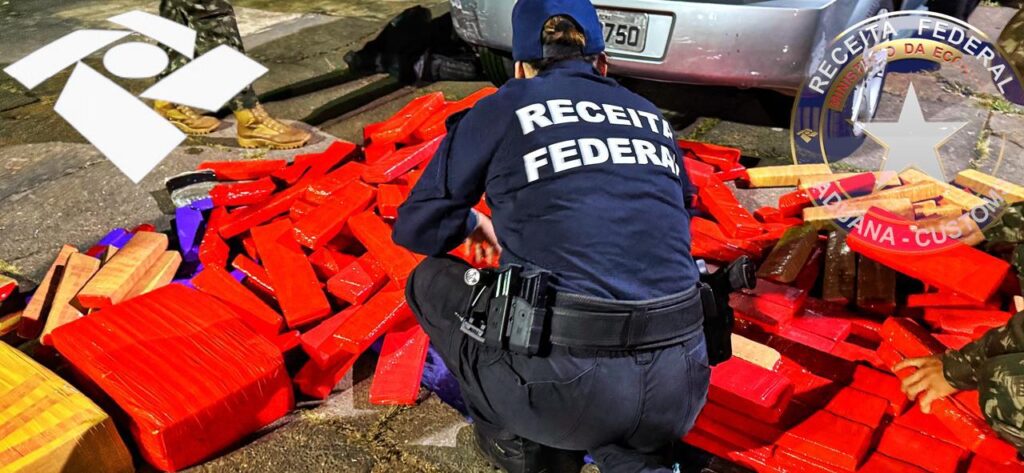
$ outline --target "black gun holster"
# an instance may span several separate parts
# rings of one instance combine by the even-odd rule
[[[734,291],[742,289],[752,289],[756,286],[755,267],[748,257],[744,256],[736,260],[726,267],[720,268],[712,274],[702,259],[697,261],[701,276],[699,286],[704,316],[703,328],[706,341],[709,362],[712,366],[728,360],[732,355],[731,337],[735,323],[733,310],[729,305],[729,296]]]

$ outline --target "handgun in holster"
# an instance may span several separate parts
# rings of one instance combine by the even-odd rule
[[[699,287],[704,317],[703,328],[706,340],[709,365],[715,365],[729,359],[732,355],[731,337],[734,324],[734,313],[729,304],[729,297],[732,292],[742,289],[752,289],[756,286],[755,265],[747,256],[742,256],[725,267],[721,267],[713,273],[708,270],[706,263],[702,260],[697,260],[700,277]]]
[[[467,270],[464,280],[472,289],[466,309],[457,314],[461,321],[461,331],[470,337],[488,346],[527,355],[535,355],[540,351],[543,333],[547,323],[550,295],[550,273],[543,271],[532,271],[525,275],[522,266],[511,265],[498,270],[485,269],[481,270],[473,269]]]

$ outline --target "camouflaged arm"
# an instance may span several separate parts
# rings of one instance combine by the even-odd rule
[[[978,383],[977,373],[981,366],[988,358],[1001,355],[1024,352],[1024,312],[1019,312],[1013,316],[1005,326],[991,329],[985,333],[982,337],[958,350],[951,350],[942,355],[943,369],[945,378],[957,389],[975,389]]]

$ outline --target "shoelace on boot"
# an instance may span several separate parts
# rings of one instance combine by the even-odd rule
[[[254,116],[258,122],[279,133],[284,133],[287,131],[287,127],[281,123],[269,116],[261,104],[256,106],[252,109]]]
[[[196,119],[200,116],[195,110],[188,106],[175,104],[175,109],[190,119]]]

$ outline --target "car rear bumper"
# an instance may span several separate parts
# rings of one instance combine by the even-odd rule
[[[848,27],[866,18],[877,9],[878,0],[720,0],[716,3],[695,1],[663,0],[592,0],[600,8],[647,12],[652,20],[647,47],[642,56],[612,53],[611,70],[616,74],[658,81],[763,88],[794,91],[799,88],[809,68],[818,63],[828,43]],[[453,21],[460,36],[471,44],[507,51],[511,49],[511,12],[515,2],[505,0],[451,0]]]

